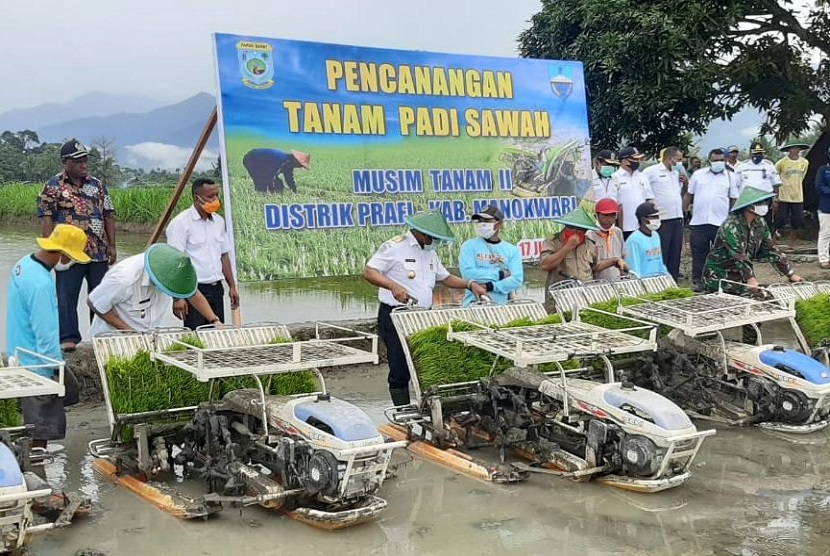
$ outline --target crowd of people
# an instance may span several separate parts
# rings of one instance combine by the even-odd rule
[[[689,223],[693,285],[697,291],[715,291],[727,283],[758,287],[751,261],[767,260],[792,281],[802,280],[773,243],[773,235],[785,225],[796,231],[803,225],[803,181],[808,165],[800,153],[809,146],[793,143],[781,148],[789,155],[774,165],[765,158],[764,148],[756,142],[750,149],[751,159],[740,163],[738,147],[710,150],[705,167],[696,156],[686,160],[680,148],[663,148],[657,164],[641,169],[645,156],[634,146],[597,152],[590,195],[593,211],[584,204],[554,220],[563,226],[560,232],[544,241],[539,264],[547,273],[546,289],[565,280],[615,279],[630,271],[641,277],[667,273],[679,280],[685,224]],[[170,309],[190,329],[224,322],[224,280],[232,309],[239,307],[239,296],[229,257],[230,241],[220,210],[219,188],[212,180],[196,179],[191,186],[192,206],[175,217],[166,228],[167,243],[156,244],[116,265],[115,207],[105,185],[88,173],[89,150],[74,139],[61,146],[63,170],[45,185],[36,203],[44,237],[38,238],[39,250],[15,264],[9,284],[7,352],[21,348],[60,359],[62,352],[72,352],[81,339],[77,307],[84,280],[87,284],[92,335],[118,331],[146,331],[159,327]],[[459,277],[448,272],[435,252],[440,243],[453,241],[454,235],[441,212],[427,211],[407,216],[408,232],[385,242],[367,262],[363,278],[379,288],[378,332],[388,351],[390,396],[396,405],[409,404],[409,370],[390,315],[394,308],[406,304],[429,308],[436,283],[465,291],[465,305],[483,299],[506,304],[523,285],[523,265],[519,248],[501,237],[506,218],[499,206],[491,205],[471,216],[477,235],[460,246]],[[24,420],[35,427],[37,445],[44,446],[48,440],[64,438],[63,404],[46,395],[23,404]],[[818,169],[815,186],[819,194],[819,258],[822,268],[830,268],[830,168],[826,164]],[[294,152],[296,163],[306,168],[308,160]],[[552,310],[549,294],[545,304]]]

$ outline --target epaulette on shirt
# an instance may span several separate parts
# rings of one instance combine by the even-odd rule
[[[385,241],[381,246],[378,252],[383,252],[394,247],[396,245],[404,241],[406,235],[399,235]]]

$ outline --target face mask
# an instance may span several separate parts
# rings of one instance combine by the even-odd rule
[[[221,202],[217,199],[210,202],[205,202],[200,196],[198,200],[202,201],[202,208],[206,213],[211,214],[215,213],[219,211],[221,207]]]
[[[426,251],[435,251],[441,243],[440,239],[432,238],[432,243],[428,244],[424,243],[423,250]]]
[[[605,165],[600,167],[600,175],[607,178],[612,176],[615,172],[615,168],[612,166],[607,166]]]
[[[585,232],[581,230],[570,229],[566,229],[564,233],[563,238],[564,242],[567,242],[571,237],[575,236],[579,238],[579,245],[585,242]]]
[[[482,238],[487,239],[491,238],[496,232],[494,223],[489,223],[481,222],[476,225],[476,232],[478,236]]]
[[[649,219],[647,223],[647,228],[652,231],[654,231],[658,230],[661,226],[661,221],[658,217],[658,219]]]
[[[632,172],[633,172],[639,169],[640,163],[641,162],[636,161],[632,161],[628,164],[630,164],[630,168]]]
[[[764,159],[764,155],[762,154],[756,154],[752,156],[752,159],[753,163],[758,164]]]
[[[70,259],[69,262],[65,263],[59,261],[54,267],[54,270],[58,272],[62,272],[67,270],[72,267],[75,263],[74,261]]]
[[[680,173],[682,173],[686,170],[685,169],[682,163],[678,162],[677,162],[674,167],[674,171],[675,170]]]
[[[725,162],[723,161],[713,161],[711,164],[711,168],[712,172],[716,173],[720,173],[724,171],[725,169]]]
[[[769,210],[769,206],[767,205],[756,205],[751,209],[753,213],[760,217],[763,217],[767,215]]]

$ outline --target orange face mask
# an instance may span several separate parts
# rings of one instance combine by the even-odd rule
[[[211,214],[215,213],[219,211],[221,207],[221,202],[217,199],[210,202],[205,202],[200,198],[202,201],[202,208],[206,213]]]

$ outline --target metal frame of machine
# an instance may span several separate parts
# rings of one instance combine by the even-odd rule
[[[90,451],[97,459],[95,466],[113,479],[176,516],[187,518],[205,516],[220,510],[224,502],[240,506],[255,504],[277,509],[285,499],[309,494],[299,488],[283,488],[278,482],[263,476],[254,481],[257,470],[243,462],[230,462],[236,474],[255,483],[246,488],[254,493],[238,498],[211,493],[195,500],[170,490],[147,485],[135,472],[152,477],[164,458],[170,458],[165,441],[159,445],[152,437],[153,424],[173,420],[182,425],[182,419],[193,418],[204,405],[133,414],[117,414],[113,408],[106,372],[106,364],[112,356],[131,357],[142,350],[149,351],[152,359],[189,373],[202,382],[228,377],[251,376],[258,387],[251,397],[242,391],[231,392],[222,402],[209,402],[211,410],[217,405],[226,413],[236,410],[256,418],[263,433],[252,434],[248,428],[234,425],[233,430],[242,431],[265,452],[274,455],[284,449],[294,454],[293,440],[288,448],[279,444],[280,436],[300,439],[327,455],[323,459],[336,461],[342,472],[337,491],[320,492],[318,496],[335,501],[347,494],[353,498],[358,488],[377,489],[385,478],[392,451],[406,442],[385,442],[379,434],[374,439],[346,442],[296,417],[295,408],[309,400],[346,404],[328,397],[320,368],[365,363],[377,363],[377,336],[329,324],[317,323],[314,339],[275,344],[269,343],[276,337],[291,338],[285,325],[267,324],[240,327],[205,327],[194,332],[178,329],[153,332],[105,335],[93,340],[111,426],[111,438],[90,442]],[[373,519],[386,505],[386,501],[370,494],[354,507],[332,510],[302,505],[287,513],[291,517],[320,528],[337,529]],[[311,370],[320,386],[320,392],[293,396],[268,396],[259,376]],[[125,455],[124,428],[127,424],[134,427],[137,456],[133,462]],[[181,341],[183,336],[195,335],[206,347],[196,347]],[[371,351],[359,349],[349,344],[357,341],[370,342]],[[274,426],[283,434],[274,435]]]
[[[498,327],[522,317],[538,320],[547,316],[543,306],[535,302],[523,301],[500,306],[486,304],[460,308],[429,310],[393,310],[392,319],[401,339],[416,395],[416,405],[387,409],[387,416],[392,424],[380,428],[387,436],[399,439],[419,439],[411,442],[409,449],[447,467],[487,481],[510,482],[522,480],[531,471],[547,472],[584,481],[592,477],[613,486],[645,492],[654,492],[682,484],[689,476],[688,470],[704,438],[715,431],[698,431],[686,420],[690,429],[679,435],[665,435],[665,451],[656,474],[647,478],[611,475],[603,465],[591,465],[581,458],[555,446],[545,452],[550,459],[540,462],[544,468],[568,471],[550,471],[521,464],[496,464],[476,459],[454,448],[468,443],[469,433],[461,445],[445,421],[445,404],[471,399],[482,394],[482,385],[478,382],[441,385],[422,391],[406,339],[416,332],[433,326],[448,325],[448,339],[477,347],[512,362],[519,367],[532,367],[544,363],[555,363],[559,370],[545,375],[534,373],[533,381],[540,377],[539,392],[563,401],[564,415],[604,418],[630,424],[637,420],[622,411],[616,416],[616,408],[600,409],[607,405],[597,392],[607,387],[620,387],[614,382],[614,370],[608,355],[653,351],[656,347],[656,332],[653,324],[630,319],[632,325],[629,329],[613,331],[580,321],[577,310],[571,322],[504,329]],[[600,359],[604,364],[607,384],[567,378],[567,374],[583,372],[587,369],[565,370],[561,363],[572,359]],[[461,332],[452,330],[452,321],[464,321],[478,328]],[[682,471],[670,477],[663,477],[670,463],[679,461]],[[535,452],[515,445],[514,452],[521,457],[536,459]],[[473,432],[487,443],[486,433]],[[646,333],[645,339],[632,333]]]
[[[631,291],[629,279],[617,282],[597,282],[551,291],[559,310],[617,299],[619,314],[655,323],[674,329],[669,338],[676,346],[692,352],[702,354],[717,362],[726,378],[735,381],[740,373],[770,380],[780,387],[795,387],[799,394],[793,394],[798,399],[781,399],[782,407],[791,407],[793,414],[804,396],[814,405],[804,424],[794,424],[771,421],[757,423],[760,427],[790,433],[810,433],[825,428],[830,422],[826,419],[816,420],[830,405],[830,384],[815,384],[801,376],[763,364],[760,355],[771,347],[762,345],[760,323],[786,319],[791,327],[803,353],[810,356],[811,350],[795,319],[794,300],[809,298],[820,293],[830,293],[830,282],[787,284],[776,284],[768,288],[757,288],[755,299],[724,293],[724,284],[735,284],[725,280],[720,281],[719,292],[657,302],[641,299],[641,303],[628,306],[623,303],[624,298],[641,298],[641,294]],[[755,330],[756,346],[725,340],[723,331],[738,327],[750,327]],[[652,288],[644,287],[646,294],[676,286],[670,276],[652,277]],[[755,420],[754,416],[733,419],[719,418],[690,411],[693,416],[738,425],[750,423]],[[825,351],[823,365],[829,364]]]
[[[0,429],[0,460],[4,466],[14,466],[10,469],[3,469],[5,485],[0,486],[0,552],[19,550],[23,545],[27,535],[69,525],[82,503],[80,497],[71,493],[58,493],[49,488],[30,489],[25,475],[30,466],[45,463],[49,456],[45,451],[33,449],[26,426]],[[0,399],[16,399],[33,396],[56,395],[61,397],[65,395],[64,378],[65,363],[25,349],[17,348],[6,368],[0,358]],[[48,523],[33,525],[32,506],[36,499],[49,498],[56,494],[63,497],[61,510],[56,520]],[[58,369],[58,381],[46,378],[33,371],[40,368]],[[41,362],[23,367],[17,364],[22,354]]]

